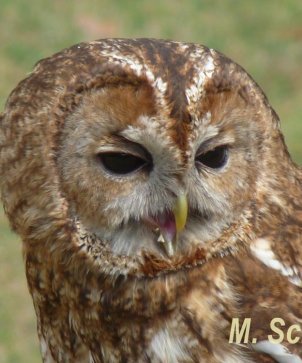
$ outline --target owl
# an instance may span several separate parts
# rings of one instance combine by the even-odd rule
[[[209,363],[302,362],[302,172],[291,160],[282,136],[278,118],[261,89],[241,67],[217,51],[197,44],[149,39],[108,39],[75,45],[39,62],[29,76],[19,84],[9,97],[0,120],[1,190],[4,207],[12,228],[21,236],[28,285],[36,313],[38,334],[43,362],[132,363]]]

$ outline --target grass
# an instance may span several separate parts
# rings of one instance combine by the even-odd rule
[[[266,92],[273,106],[282,120],[282,126],[290,152],[297,163],[302,163],[302,79],[301,75],[302,43],[302,2],[295,0],[286,0],[279,2],[272,0],[241,1],[237,0],[191,0],[187,1],[173,0],[89,0],[85,1],[75,0],[68,1],[54,0],[0,0],[0,35],[1,39],[0,60],[0,109],[2,109],[9,93],[16,85],[32,68],[36,61],[74,43],[86,40],[108,37],[149,37],[168,38],[202,43],[222,51],[247,69]],[[5,218],[1,210],[0,215],[0,262],[1,266],[0,287],[0,362],[40,362],[35,327],[35,319],[31,301],[27,292],[20,242],[16,235],[10,232]]]

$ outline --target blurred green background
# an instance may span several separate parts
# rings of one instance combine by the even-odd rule
[[[251,1],[229,0],[104,0],[13,0],[0,0],[0,72],[1,76],[0,91],[0,109],[4,107],[5,100],[9,93],[16,85],[32,68],[36,61],[80,41],[109,37],[153,37],[198,42],[220,50],[243,66],[263,88],[282,121],[282,126],[290,152],[297,163],[302,163],[302,9],[302,0],[255,0]],[[0,362],[29,362],[33,363],[41,361],[36,334],[34,310],[27,291],[22,258],[22,248],[18,237],[11,233],[3,213],[0,208]]]

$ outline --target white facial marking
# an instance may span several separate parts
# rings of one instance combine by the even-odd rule
[[[189,105],[193,103],[194,104],[198,102],[201,98],[204,92],[204,86],[207,80],[211,78],[215,69],[214,61],[212,56],[209,54],[206,63],[200,61],[205,52],[201,49],[197,49],[191,56],[192,59],[195,60],[194,65],[195,74],[191,80],[191,86],[185,90],[186,97]],[[199,60],[198,62],[198,58],[200,58]]]
[[[114,63],[122,67],[129,67],[133,72],[136,76],[140,77],[145,74],[150,84],[157,92],[156,97],[158,102],[162,107],[166,107],[163,97],[167,90],[167,83],[160,77],[155,77],[155,76],[151,69],[146,63],[142,63],[142,61],[134,55],[127,55],[120,53],[118,49],[112,50],[110,46],[109,48],[102,49],[101,54],[104,56],[109,58],[110,62]]]

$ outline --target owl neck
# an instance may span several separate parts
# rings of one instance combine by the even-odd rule
[[[119,255],[113,252],[110,248],[110,244],[100,239],[94,234],[86,230],[79,220],[76,221],[76,237],[75,241],[76,245],[86,257],[89,263],[89,270],[93,264],[97,272],[101,271],[113,281],[121,276],[152,279],[157,277],[175,273],[179,271],[186,271],[204,265],[214,259],[219,259],[231,254],[236,254],[238,250],[245,248],[254,237],[253,229],[254,223],[254,213],[250,207],[243,211],[238,221],[237,221],[224,230],[220,237],[215,240],[206,243],[192,244],[192,248],[185,253],[180,253],[166,258],[160,255],[150,251],[144,250],[136,256],[123,255]]]
[[[170,261],[163,270],[163,262],[150,255],[138,260],[113,255],[106,244],[82,229],[79,222],[70,237],[72,238],[51,251],[35,245],[35,254],[26,249],[25,255],[28,280],[38,318],[38,325],[46,338],[48,334],[48,327],[51,327],[51,332],[58,340],[63,330],[65,340],[73,341],[75,335],[85,342],[90,336],[93,342],[89,349],[92,356],[103,359],[99,361],[112,361],[112,356],[117,357],[116,362],[123,361],[123,357],[136,357],[134,361],[142,361],[146,353],[155,361],[165,361],[165,353],[158,357],[159,346],[165,339],[167,344],[175,344],[175,348],[168,354],[176,354],[168,361],[181,361],[182,355],[189,351],[196,355],[195,361],[206,360],[213,344],[219,344],[224,357],[228,354],[234,354],[225,338],[229,334],[231,318],[238,315],[232,290],[228,283],[224,267],[224,256],[230,253],[235,253],[251,236],[253,217],[250,212],[246,212],[238,222],[227,229],[221,239],[213,242],[211,249],[197,252],[183,260]],[[206,338],[210,333],[214,332],[214,337]],[[189,356],[182,361],[193,361]],[[64,345],[64,342],[56,342],[57,346]],[[212,362],[222,362],[223,359],[216,361],[213,356]],[[137,346],[137,335],[141,344]],[[189,339],[195,344],[188,344]],[[189,337],[187,341],[183,336]],[[81,327],[79,332],[76,327]]]

